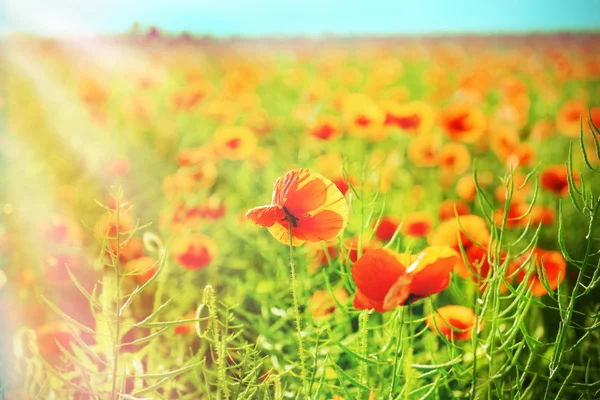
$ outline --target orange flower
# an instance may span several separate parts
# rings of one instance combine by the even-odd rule
[[[511,203],[508,210],[506,223],[506,227],[510,228],[519,227],[526,227],[531,218],[531,213],[527,214],[529,209],[529,205],[522,203]],[[494,221],[496,225],[501,226],[504,220],[505,208],[506,207],[502,206],[494,214]]]
[[[167,229],[175,233],[179,232],[185,228],[193,229],[197,227],[201,220],[197,207],[188,207],[183,203],[176,203],[170,208],[164,209],[159,216],[159,225],[161,229]]]
[[[385,113],[369,96],[362,94],[348,94],[342,101],[342,114],[345,126],[350,134],[366,138],[370,140],[383,140],[387,134],[382,128],[385,121]]]
[[[531,190],[531,185],[529,180],[526,184],[527,176],[519,172],[516,172],[509,176],[509,177],[505,184],[499,185],[495,192],[496,199],[500,202],[504,202],[507,200],[508,192],[507,188],[513,187],[512,196],[510,200],[511,204],[520,203],[525,203],[529,194]]]
[[[246,217],[257,224],[268,228],[270,233],[281,243],[290,244],[290,230],[292,237],[292,245],[297,246],[307,241],[311,242],[330,241],[338,237],[346,226],[349,212],[348,205],[343,195],[333,182],[319,174],[307,169],[293,169],[275,181],[271,205],[257,207],[248,211]]]
[[[273,128],[273,122],[269,117],[268,113],[265,110],[259,109],[253,111],[249,113],[244,117],[243,124],[254,132],[260,136],[266,136]]]
[[[72,352],[72,345],[75,341],[73,335],[63,323],[50,322],[42,326],[37,333],[37,343],[40,355],[49,362],[53,364],[59,361],[62,351],[58,345],[59,344],[67,351]]]
[[[468,143],[476,142],[482,135],[486,126],[486,121],[485,116],[481,110],[469,104],[455,104],[448,107],[442,112],[441,119],[441,125],[446,135],[453,140]]]
[[[531,211],[531,220],[534,225],[542,224],[545,225],[549,225],[553,223],[556,218],[554,209],[548,206],[542,206],[534,205]]]
[[[456,219],[453,219],[442,222],[428,237],[428,244],[435,246],[448,246],[456,251],[460,251],[459,240],[465,250],[475,242],[476,243],[485,246],[489,243],[490,235],[487,225],[484,219],[478,216],[472,214],[460,216]]]
[[[518,131],[513,128],[503,127],[499,129],[497,128],[492,131],[490,145],[491,149],[496,155],[500,161],[505,162],[511,155],[515,153],[520,142]]]
[[[206,116],[210,118],[214,119],[224,124],[228,124],[232,123],[236,120],[239,113],[238,107],[236,103],[225,99],[217,100],[216,99],[211,101],[204,104],[202,109],[202,113]]]
[[[458,253],[446,247],[428,247],[417,255],[401,254],[389,249],[379,249],[370,251],[361,257],[353,266],[351,272],[357,288],[353,302],[353,306],[357,309],[374,309],[378,312],[384,312],[389,311],[400,305],[441,292],[448,287],[453,269],[458,259]]]
[[[470,213],[470,208],[468,204],[460,200],[446,200],[439,204],[438,218],[443,221],[450,219],[454,219],[456,215],[465,215]]]
[[[317,116],[316,120],[309,124],[309,133],[314,137],[318,139],[325,140],[332,140],[337,138],[341,135],[340,122],[338,117],[329,115],[322,115],[318,117]]]
[[[222,126],[215,131],[213,135],[213,144],[216,155],[225,159],[236,160],[245,160],[251,158],[254,154],[257,148],[258,141],[256,135],[248,128],[240,126]]]
[[[455,270],[461,278],[471,280],[480,284],[480,288],[483,292],[487,285],[485,281],[488,277],[493,269],[493,267],[488,258],[488,246],[480,247],[475,245],[465,246],[465,255],[468,265],[466,265],[462,256],[456,264]],[[505,251],[501,251],[499,265],[505,262],[507,255]],[[500,290],[500,293],[504,293],[509,288],[503,283]],[[510,271],[512,271],[513,266],[512,264],[507,267],[506,274],[508,275]]]
[[[179,89],[173,94],[172,99],[174,105],[176,109],[188,112],[192,111],[195,106],[204,98],[207,92],[210,88],[207,84],[201,81],[197,81],[189,86]]]
[[[415,237],[423,237],[427,235],[431,229],[433,224],[433,218],[429,213],[425,212],[412,212],[414,213],[407,214],[404,218],[401,230],[403,234],[408,236]]]
[[[407,269],[407,273],[412,276],[412,280],[410,290],[412,301],[439,293],[446,289],[449,285],[452,271],[459,260],[459,253],[449,247],[431,246],[426,248],[418,254],[410,256],[410,265]]]
[[[473,310],[467,307],[455,305],[450,305],[439,308],[434,315],[430,315],[427,320],[427,324],[428,328],[437,333],[445,336],[450,340],[466,340],[471,339],[472,331],[476,323],[476,316]],[[478,331],[482,328],[480,324]]]
[[[405,104],[402,104],[391,101],[383,104],[383,108],[386,113],[386,118],[384,123],[386,127],[393,127],[399,129],[403,132],[412,135],[425,134],[430,132],[434,122],[433,111],[430,106],[425,103],[416,101]]]
[[[459,198],[467,202],[473,202],[477,195],[477,190],[474,179],[473,180],[473,175],[470,174],[462,176],[457,182],[456,185],[456,192]]]
[[[357,288],[353,301],[353,306],[357,309],[373,309],[381,313],[392,310],[407,301],[410,295],[411,276],[406,271],[406,265],[401,263],[396,257],[400,255],[388,249],[377,249],[366,253],[354,264],[351,271],[354,282]]]
[[[155,275],[158,270],[158,264],[156,259],[152,257],[141,257],[134,260],[129,261],[125,266],[126,273],[133,275],[138,283],[142,284],[148,281]]]
[[[531,128],[530,137],[533,140],[537,142],[541,142],[553,136],[555,132],[555,126],[553,122],[548,120],[540,120],[535,123]]]
[[[209,265],[217,255],[218,251],[217,246],[211,238],[200,234],[186,234],[177,236],[172,244],[171,253],[174,260],[182,267],[189,270],[195,270],[203,268]]]
[[[383,241],[390,241],[398,227],[401,222],[400,218],[393,216],[383,216],[380,221],[375,234],[376,238]]]
[[[515,150],[515,153],[511,155],[507,161],[509,165],[517,166],[520,165],[531,167],[534,163],[536,159],[536,153],[534,148],[530,142],[524,142],[519,144]]]
[[[121,249],[121,261],[126,262],[130,260],[137,259],[143,255],[143,242],[141,238],[137,237],[133,237],[127,241]]]
[[[424,135],[413,139],[409,144],[408,149],[408,157],[416,166],[423,167],[432,167],[437,165],[439,148],[439,143],[437,138],[431,135]]]
[[[182,149],[179,153],[177,157],[177,164],[181,167],[196,165],[200,164],[205,161],[211,159],[211,149],[207,145],[202,147]]]
[[[438,164],[442,171],[443,172],[453,176],[461,174],[469,169],[471,162],[471,158],[468,148],[462,144],[456,143],[448,143],[443,146],[438,154]]]
[[[100,241],[106,240],[112,251],[112,255],[120,251],[120,257],[121,261],[127,261],[141,256],[142,252],[142,247],[141,239],[137,237],[133,237],[126,241],[134,227],[133,219],[130,214],[121,213],[119,217],[119,223],[117,228],[116,213],[110,213],[103,216],[96,224],[94,230],[97,237]],[[119,234],[119,243],[117,243],[117,230]],[[107,254],[110,255],[110,253],[107,249]]]
[[[548,167],[542,172],[540,182],[543,189],[553,192],[558,196],[567,196],[569,193],[569,186],[566,166],[562,165],[554,165]],[[573,170],[573,180],[576,185],[580,182],[579,175]]]
[[[321,319],[325,318],[334,312],[336,308],[336,304],[333,297],[328,291],[321,290],[315,292],[308,301],[308,310],[314,319]],[[342,287],[335,289],[333,295],[340,304],[344,304],[349,298],[348,292]]]
[[[101,84],[98,80],[89,76],[81,76],[78,81],[79,91],[81,99],[91,107],[102,107],[107,101],[109,97],[107,91],[106,86]]]
[[[579,136],[581,126],[585,126],[585,121],[587,118],[588,110],[584,102],[577,100],[571,100],[564,103],[558,112],[556,118],[556,125],[558,132],[565,136],[574,138]]]
[[[518,273],[517,278],[521,283],[524,280],[528,269],[532,270],[529,279],[529,283],[533,296],[542,296],[548,294],[548,292],[542,281],[546,277],[549,288],[553,291],[557,289],[559,284],[563,281],[566,274],[566,261],[560,252],[535,248],[533,251],[533,257],[529,260],[528,265]],[[526,262],[529,255],[523,255],[516,265],[521,266]],[[538,269],[543,272],[538,272]]]

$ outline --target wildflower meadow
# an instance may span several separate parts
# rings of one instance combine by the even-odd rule
[[[1,167],[0,208],[0,399],[370,399],[600,399],[600,36],[594,33],[403,38],[216,38],[187,34],[176,35],[154,28],[120,35],[59,39],[19,34],[3,41],[0,68]]]

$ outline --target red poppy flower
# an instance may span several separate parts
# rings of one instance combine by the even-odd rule
[[[555,212],[553,208],[548,206],[542,206],[534,205],[531,211],[531,218],[532,224],[537,225],[539,224],[548,225],[552,224],[555,220]]]
[[[200,269],[208,266],[217,255],[217,246],[211,238],[200,234],[189,234],[176,237],[172,245],[171,253],[176,262],[185,269],[192,270]]]
[[[559,284],[563,281],[566,274],[566,261],[560,252],[535,248],[533,252],[533,256],[529,261],[527,266],[518,273],[517,278],[521,283],[524,280],[528,269],[532,270],[529,279],[533,296],[542,296],[549,293],[542,282],[545,274],[549,288],[553,291],[557,289]],[[526,254],[517,261],[516,266],[521,265],[527,261],[530,255]]]
[[[468,143],[476,142],[482,135],[486,126],[486,121],[485,116],[481,110],[473,106],[466,104],[455,104],[446,108],[441,115],[441,124],[445,134],[452,140]]]
[[[473,310],[467,307],[455,305],[450,305],[439,308],[433,315],[428,317],[427,324],[428,328],[437,333],[445,336],[450,340],[467,340],[471,338],[472,331],[476,323],[476,316]],[[478,330],[481,329],[481,323]]]
[[[481,289],[484,290],[487,282],[481,282],[488,278],[493,267],[490,263],[488,257],[488,247],[481,247],[474,245],[470,245],[465,250],[465,254],[468,264],[467,266],[462,258],[462,256],[457,263],[455,270],[460,277],[481,283]],[[505,251],[502,251],[500,257],[500,262],[501,264],[505,262],[507,255]],[[500,290],[500,293],[504,293],[508,288],[503,284]],[[512,265],[508,267],[507,274],[513,269]]]
[[[406,271],[412,276],[410,292],[414,300],[430,296],[443,291],[449,286],[452,272],[459,259],[459,254],[454,250],[447,247],[432,246],[426,248],[421,252],[410,257],[410,264]]]
[[[452,143],[452,142],[444,145],[438,154],[438,164],[443,173],[450,176],[456,176],[461,174],[468,170],[471,164],[471,157],[469,151],[465,145],[458,143]]]
[[[354,297],[353,306],[357,309],[374,309],[380,313],[392,310],[398,306],[404,304],[408,299],[410,295],[410,289],[411,277],[406,271],[406,265],[400,262],[397,258],[398,254],[388,249],[377,249],[367,253],[354,263],[351,271],[353,279],[357,287]]]
[[[140,257],[142,255],[143,245],[140,237],[133,237],[127,240],[135,226],[133,219],[131,215],[122,213],[119,217],[119,223],[117,228],[116,217],[116,213],[110,213],[103,216],[95,225],[95,233],[100,241],[106,240],[112,251],[112,255],[120,251],[119,257],[121,261],[126,261]],[[118,237],[119,243],[117,243],[117,230],[119,234]],[[107,250],[109,257],[111,252]]]
[[[430,231],[433,224],[433,219],[429,213],[425,212],[415,212],[407,214],[404,218],[404,221],[402,225],[402,234],[413,237],[423,237],[427,235]]]
[[[569,192],[569,186],[566,167],[563,165],[555,165],[548,167],[542,172],[540,182],[543,189],[554,192],[558,196],[567,196]],[[573,177],[574,183],[578,184],[580,180],[579,176],[574,170]]]
[[[400,305],[441,292],[448,287],[453,269],[458,259],[458,252],[446,247],[429,247],[415,255],[397,253],[389,249],[380,249],[369,251],[354,263],[351,272],[357,288],[353,302],[353,306],[357,309],[374,309],[378,312],[384,312],[389,311]]]
[[[258,139],[252,130],[246,127],[238,126],[221,126],[213,133],[213,143],[215,154],[219,157],[232,160],[243,160],[250,159],[255,152],[258,146]]]
[[[127,273],[133,275],[138,283],[142,284],[148,281],[155,275],[158,270],[158,264],[156,259],[152,257],[142,257],[129,261],[125,266]]]
[[[305,242],[331,241],[341,234],[346,225],[349,211],[347,203],[343,195],[333,182],[319,174],[307,169],[293,169],[275,181],[271,205],[257,207],[248,211],[246,217],[257,224],[268,228],[270,233],[280,242],[289,245],[290,241],[289,233],[291,229],[292,239],[292,245],[297,246]]]
[[[308,125],[309,133],[314,137],[318,139],[325,140],[333,140],[339,137],[342,132],[340,128],[340,122],[338,117],[329,115],[322,115],[318,117],[312,122]]]
[[[468,204],[460,200],[444,200],[439,206],[438,215],[439,219],[443,221],[445,220],[454,219],[457,213],[460,216],[465,215],[470,213],[470,208]]]
[[[72,351],[72,344],[75,340],[72,335],[64,324],[51,322],[45,325],[40,328],[37,333],[37,342],[40,355],[48,361],[53,364],[59,361],[59,357],[62,355],[62,351],[58,345],[59,343],[66,351]]]
[[[588,112],[586,104],[580,100],[569,100],[562,105],[556,116],[556,122],[557,130],[562,134],[569,137],[575,138],[579,136],[581,124],[581,120],[583,117],[583,126],[585,126],[585,121]]]
[[[463,215],[457,219],[447,220],[440,224],[428,237],[428,241],[430,245],[441,246],[448,246],[458,251],[460,249],[458,236],[460,241],[464,249],[467,250],[469,246],[474,246],[472,240],[483,246],[487,245],[490,240],[490,234],[484,219],[475,215]]]
[[[398,227],[401,222],[400,218],[393,216],[383,216],[380,221],[375,234],[376,238],[383,241],[388,241],[392,238]]]

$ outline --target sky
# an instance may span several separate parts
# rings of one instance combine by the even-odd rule
[[[600,30],[600,0],[506,0],[497,2],[481,0],[450,0],[446,1],[424,0],[333,0],[148,0],[142,1],[119,0],[1,0],[0,5],[0,33],[25,32],[51,36],[67,36],[97,34],[113,34],[125,32],[137,21],[144,27],[156,26],[173,33],[185,31],[197,34],[209,34],[217,36],[285,36],[301,35],[316,36],[324,34],[347,35],[381,35],[400,34],[409,35],[459,33],[485,33]]]

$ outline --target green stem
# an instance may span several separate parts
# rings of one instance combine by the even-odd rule
[[[412,372],[413,350],[413,338],[412,315],[412,302],[408,306],[408,330],[409,334],[408,339],[408,345],[406,351],[406,357],[404,360],[404,371],[406,379],[405,383],[404,394],[404,399],[410,399],[411,383]]]
[[[291,276],[292,291],[295,319],[297,339],[298,348],[300,360],[300,375],[302,382],[302,387],[303,393],[307,394],[307,387],[305,363],[305,357],[302,332],[301,316],[300,314],[298,297],[296,273],[293,258],[293,246],[292,225],[291,220],[288,225],[289,241],[289,246],[290,252],[289,252]]]
[[[367,329],[368,321],[369,317],[368,310],[363,310],[359,316],[360,328],[360,339],[359,348],[360,354],[363,359],[367,359],[367,338],[368,334]],[[366,380],[367,372],[366,370],[367,364],[361,359],[359,369],[359,375],[358,379],[361,384],[366,384]]]
[[[552,357],[549,364],[550,373],[545,392],[544,398],[548,398],[551,386],[554,381],[554,377],[563,359],[563,353],[566,337],[566,331],[570,326],[576,299],[578,297],[582,279],[588,266],[589,260],[592,250],[592,244],[594,240],[591,236],[594,229],[594,224],[600,211],[600,198],[599,198],[592,212],[589,224],[586,249],[580,270],[568,303],[565,316],[560,325]]]
[[[397,338],[395,351],[394,358],[394,363],[392,375],[392,380],[390,389],[389,398],[392,400],[395,389],[397,379],[398,359],[402,341],[403,341],[403,334],[404,312],[404,308],[397,308],[394,319],[395,319],[395,327],[393,331],[393,335],[399,328],[399,337]],[[400,320],[398,324],[398,314],[400,314]]]
[[[479,299],[480,295],[479,289],[481,284],[481,278],[478,274],[477,291],[475,297],[475,325],[472,334],[472,341],[473,363],[472,387],[471,396],[471,400],[475,400],[476,396],[477,378],[477,332],[479,328],[481,322],[480,317],[481,319],[480,312],[481,312]]]

